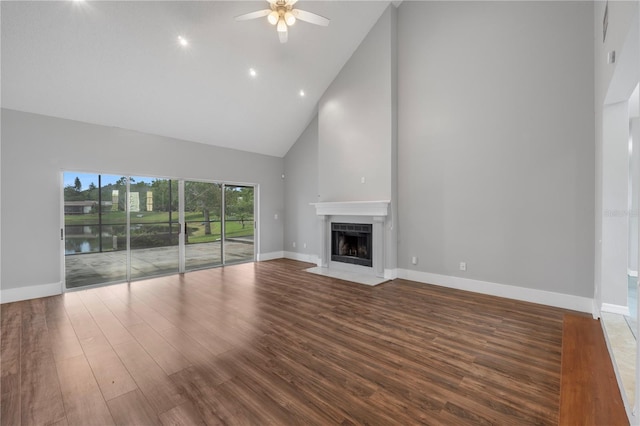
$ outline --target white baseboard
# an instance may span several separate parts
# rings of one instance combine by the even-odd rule
[[[600,319],[601,315],[600,307],[599,307],[597,302],[596,299],[593,299],[592,308],[592,315],[593,319]]]
[[[25,300],[51,296],[62,294],[62,282],[56,282],[58,283],[53,283],[16,288],[0,290],[0,304],[8,303]]]
[[[602,303],[601,309],[601,312],[606,312],[620,315],[624,315],[629,316],[630,314],[628,306],[617,305],[605,303]]]
[[[284,252],[282,251],[278,251],[276,252],[262,253],[258,253],[256,257],[256,258],[258,262],[265,261],[282,258],[284,257]]]
[[[522,287],[482,281],[464,278],[423,272],[404,269],[398,269],[398,277],[404,279],[451,288],[506,298],[540,304],[567,309],[588,313],[593,313],[593,299],[589,298],[558,293]]]
[[[284,257],[288,259],[296,260],[304,262],[312,263],[317,265],[318,264],[320,260],[318,256],[314,254],[307,254],[295,252],[285,251],[284,253]]]
[[[384,278],[390,280],[392,280],[398,278],[398,269],[384,269]]]

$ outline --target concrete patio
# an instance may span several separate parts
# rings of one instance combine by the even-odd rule
[[[126,281],[127,252],[123,250],[98,253],[77,254],[65,256],[66,288],[73,288],[91,285]],[[174,273],[178,273],[178,246],[131,250],[131,279],[137,279]],[[186,270],[192,270],[218,266],[222,265],[221,242],[193,244],[185,247]],[[235,240],[226,240],[224,246],[226,264],[250,261],[254,260],[254,245],[251,239]]]

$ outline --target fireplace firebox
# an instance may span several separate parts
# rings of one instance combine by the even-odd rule
[[[372,224],[346,223],[331,223],[331,260],[334,261],[371,267],[373,266],[372,257]]]

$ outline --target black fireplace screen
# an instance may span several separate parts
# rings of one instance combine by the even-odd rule
[[[372,267],[372,224],[337,223],[332,223],[332,247],[331,260],[341,262],[365,266]]]

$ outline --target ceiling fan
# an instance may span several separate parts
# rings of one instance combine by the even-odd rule
[[[267,0],[270,5],[270,9],[261,10],[245,14],[235,17],[235,21],[240,21],[261,18],[266,16],[270,24],[276,25],[278,35],[281,43],[286,43],[288,38],[288,27],[293,25],[297,19],[310,23],[323,26],[328,26],[330,21],[329,19],[311,12],[292,8],[299,0]]]

